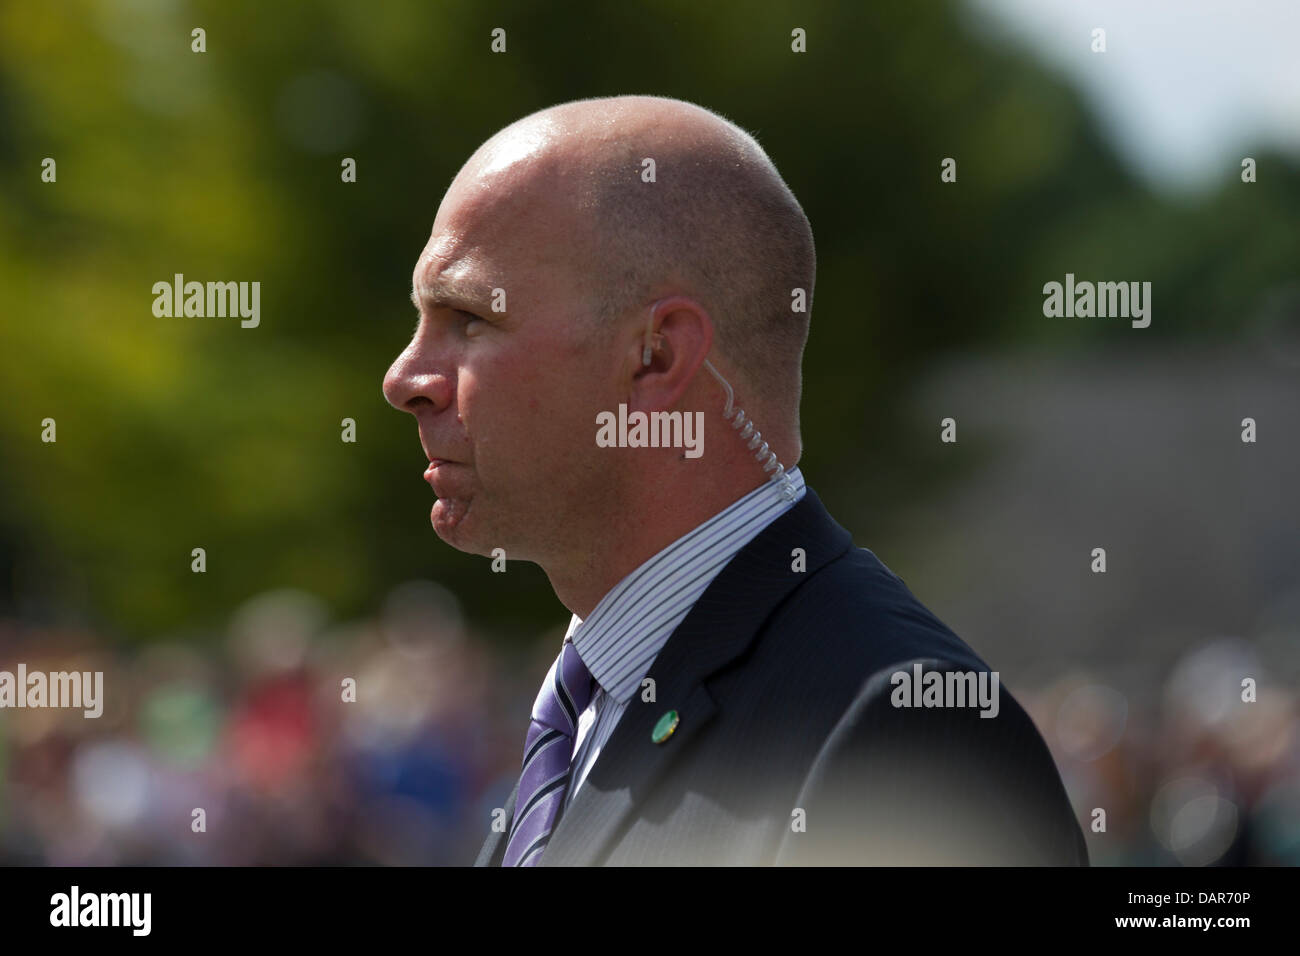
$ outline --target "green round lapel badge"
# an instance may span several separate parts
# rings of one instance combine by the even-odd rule
[[[679,722],[679,716],[676,710],[670,710],[659,719],[652,732],[652,740],[656,743],[662,743],[668,739],[675,730]]]

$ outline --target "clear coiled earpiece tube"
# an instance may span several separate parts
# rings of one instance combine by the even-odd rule
[[[743,410],[734,406],[734,392],[730,384],[706,358],[704,364],[726,392],[726,407],[722,414],[738,432],[741,439],[748,439],[747,447],[754,451],[754,456],[763,467],[763,471],[770,473],[771,480],[780,483],[783,497],[792,501],[796,494],[793,485],[783,466],[777,459],[776,453],[769,449],[768,443],[762,440],[761,432],[757,431],[752,420],[748,419]]]
[[[747,418],[743,410],[735,407],[733,387],[706,358],[704,364],[726,392],[726,407],[723,412],[724,417],[747,443],[765,472],[770,474],[770,480],[779,483],[782,495],[788,501],[793,501],[796,494],[793,484],[783,465],[778,461],[776,455],[762,439],[761,433],[755,429],[753,421]],[[648,367],[662,337],[653,330],[653,318],[655,310],[663,300],[662,299],[652,305],[646,330],[642,353],[642,364]]]

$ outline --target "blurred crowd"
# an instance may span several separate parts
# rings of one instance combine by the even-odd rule
[[[393,591],[376,619],[331,626],[322,602],[298,591],[264,593],[240,608],[222,635],[193,635],[115,654],[94,634],[0,624],[0,668],[104,671],[103,716],[87,720],[81,710],[0,710],[0,862],[67,865],[192,864],[236,865],[459,864],[472,861],[487,831],[492,808],[504,804],[513,785],[532,697],[550,659],[498,658],[493,642],[470,637],[454,596],[434,583],[411,583]]]
[[[413,582],[394,590],[373,620],[333,624],[322,601],[298,591],[266,592],[239,608],[223,635],[190,635],[114,653],[102,635],[0,621],[0,669],[103,671],[104,715],[88,720],[78,709],[0,709],[0,863],[74,865],[460,865],[472,862],[489,828],[493,808],[504,805],[517,775],[529,708],[563,635],[566,615],[557,612],[555,627],[513,652],[467,626],[455,596],[433,582]],[[1189,650],[1153,695],[1122,692],[1121,675],[1071,674],[1039,688],[1019,686],[1005,670],[1004,682],[1030,711],[1056,756],[1096,865],[1300,865],[1300,720],[1295,691],[1260,680],[1253,703],[1242,701],[1241,674],[1263,672],[1250,644],[1227,639]]]

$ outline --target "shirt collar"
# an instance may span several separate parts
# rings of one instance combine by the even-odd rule
[[[661,648],[713,580],[742,547],[805,495],[805,482],[797,466],[785,472],[795,493],[792,499],[785,498],[779,482],[767,481],[672,543],[627,575],[600,600],[587,619],[572,617],[564,640],[572,640],[581,658],[605,692],[625,705],[633,696]]]

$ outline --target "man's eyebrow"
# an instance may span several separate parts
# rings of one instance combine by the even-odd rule
[[[480,297],[471,289],[461,289],[457,287],[440,284],[429,286],[421,284],[413,284],[410,295],[413,304],[418,310],[425,306],[448,308],[482,308]]]

